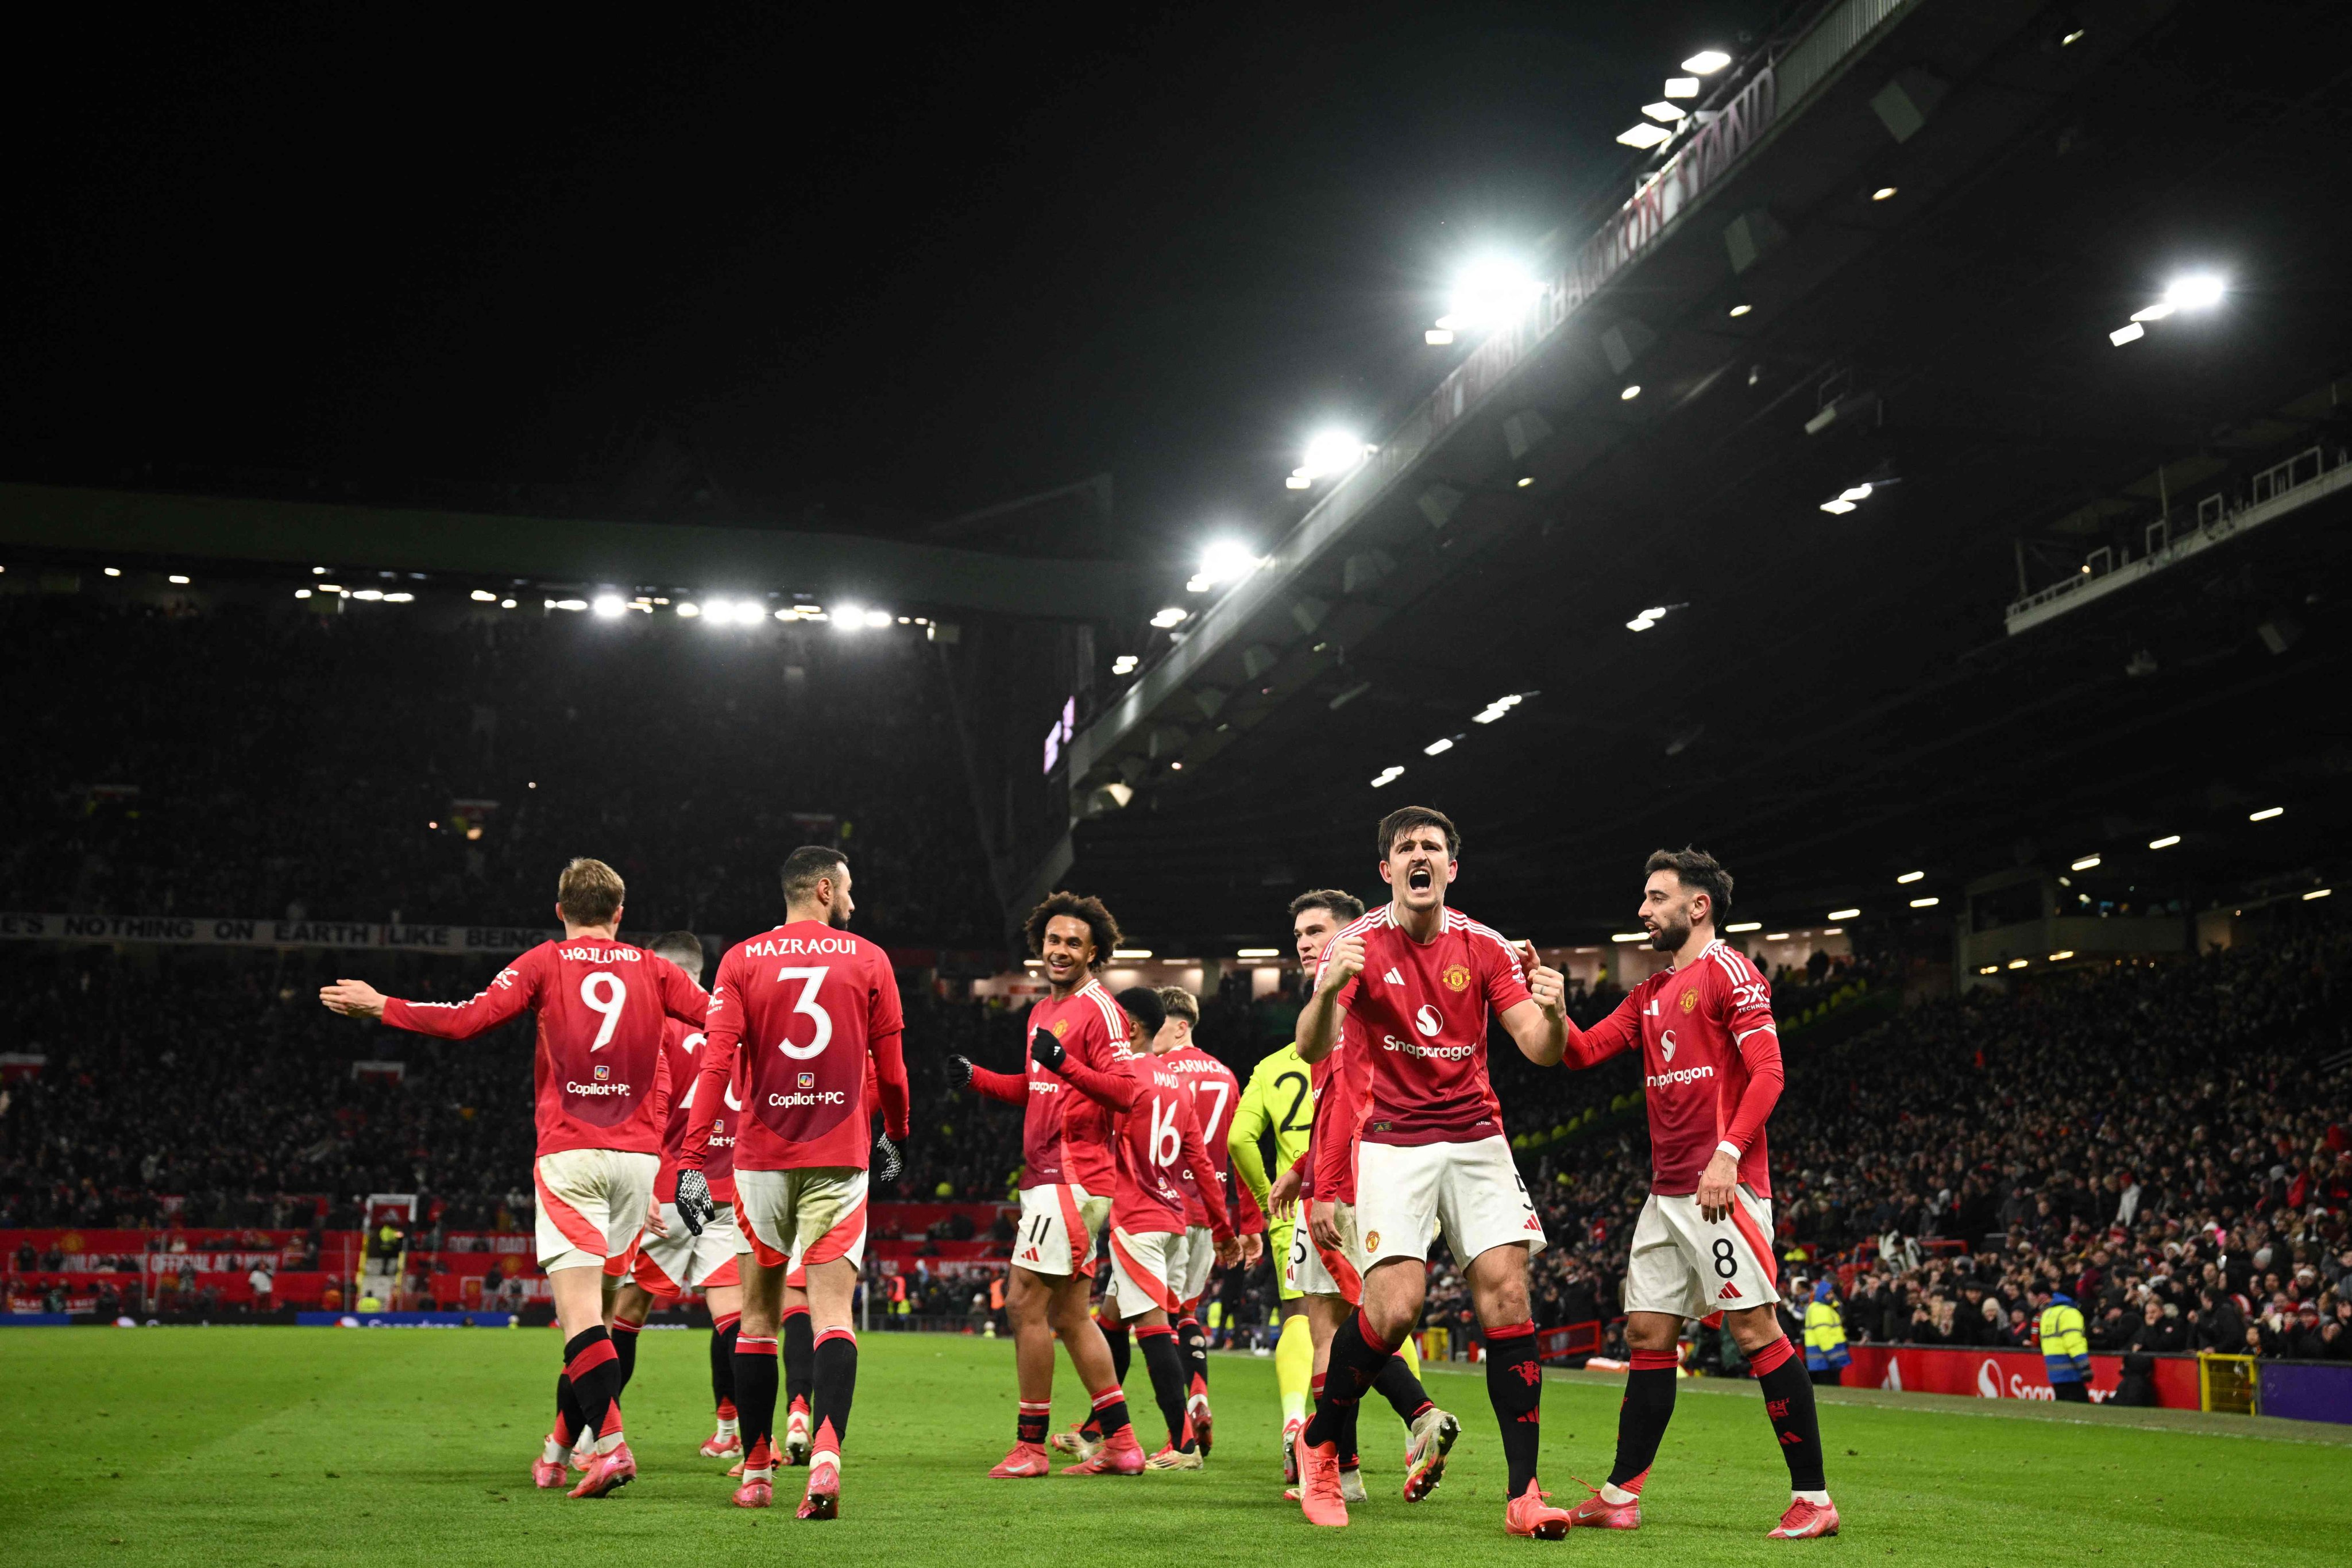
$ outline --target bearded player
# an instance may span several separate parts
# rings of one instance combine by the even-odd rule
[[[1565,1047],[1564,983],[1557,972],[1522,957],[1496,932],[1446,907],[1446,889],[1458,875],[1459,834],[1444,814],[1417,805],[1391,813],[1377,829],[1381,877],[1394,889],[1391,902],[1348,925],[1323,951],[1314,990],[1298,1023],[1299,1055],[1310,1064],[1323,1059],[1348,1037],[1360,1041],[1370,1063],[1369,1100],[1357,1152],[1357,1221],[1364,1261],[1360,1304],[1333,1335],[1325,1387],[1299,1445],[1301,1510],[1311,1524],[1345,1526],[1337,1444],[1348,1417],[1418,1319],[1426,1291],[1426,1257],[1440,1226],[1465,1276],[1485,1335],[1487,1391],[1500,1427],[1507,1470],[1506,1528],[1510,1534],[1559,1540],[1568,1532],[1569,1512],[1548,1505],[1537,1479],[1542,1376],[1529,1301],[1528,1258],[1546,1243],[1541,1224],[1516,1169],[1484,1063],[1488,1020],[1496,1016],[1522,1054],[1539,1066],[1557,1065]]]
[[[665,1017],[699,1026],[709,1002],[696,983],[665,958],[616,939],[625,910],[625,883],[607,864],[584,857],[569,862],[559,879],[556,910],[565,933],[520,955],[474,998],[460,1004],[415,1003],[383,994],[365,983],[343,978],[320,989],[321,1003],[338,1015],[364,1017],[442,1038],[469,1039],[530,1009],[535,1013],[536,1246],[564,1336],[565,1370],[559,1381],[559,1406],[575,1399],[582,1430],[594,1434],[595,1452],[572,1498],[602,1497],[635,1478],[618,1405],[618,1357],[606,1324],[618,1270],[651,1213],[669,1089],[661,1047]],[[533,1475],[540,1487],[560,1486],[569,1441],[551,1436]]]
[[[866,1243],[869,1162],[884,1184],[897,1178],[908,1111],[901,1007],[892,966],[881,948],[845,930],[854,911],[850,867],[835,848],[814,845],[793,851],[781,870],[787,918],[781,926],[739,943],[722,959],[712,994],[704,1058],[693,1091],[698,1108],[679,1157],[676,1207],[688,1227],[698,1231],[717,1211],[704,1172],[709,1140],[741,1047],[746,1107],[734,1151],[742,1304],[735,1362],[736,1399],[746,1451],[737,1506],[764,1508],[772,1500],[778,1332],[788,1259],[797,1256],[805,1270],[814,1342],[810,1471],[798,1518],[821,1521],[839,1516],[842,1459],[856,1380],[857,1347],[850,1314]],[[887,1128],[869,1151],[868,1063]]]
[[[993,1099],[1024,1106],[1022,1212],[1007,1282],[1006,1308],[1013,1328],[1019,1390],[1015,1444],[990,1473],[992,1479],[1036,1479],[1052,1474],[1045,1440],[1050,1424],[1055,1342],[1060,1340],[1090,1397],[1091,1421],[1104,1436],[1103,1451],[1068,1469],[1082,1474],[1138,1475],[1146,1468],[1108,1346],[1088,1307],[1096,1241],[1109,1214],[1116,1181],[1110,1112],[1034,1059],[1034,1042],[1043,1031],[1068,1057],[1097,1071],[1124,1071],[1128,1054],[1125,1016],[1097,976],[1118,945],[1119,928],[1099,900],[1057,890],[1030,911],[1024,931],[1048,989],[1028,1014],[1023,1071],[996,1073],[959,1056],[950,1058],[950,1080]]]
[[[1790,1479],[1792,1500],[1770,1538],[1801,1539],[1836,1535],[1841,1521],[1827,1491],[1813,1385],[1776,1318],[1778,1294],[1765,1123],[1783,1087],[1783,1070],[1767,981],[1743,953],[1717,938],[1717,921],[1731,904],[1732,878],[1711,856],[1689,847],[1649,857],[1639,917],[1654,950],[1675,955],[1673,966],[1638,984],[1609,1017],[1587,1032],[1570,1025],[1567,1065],[1587,1068],[1631,1048],[1642,1054],[1654,1170],[1652,1186],[1633,1232],[1623,1296],[1632,1366],[1622,1402],[1617,1452],[1607,1484],[1572,1511],[1575,1524],[1637,1529],[1641,1495],[1675,1405],[1679,1338],[1685,1320],[1719,1313],[1756,1378]]]

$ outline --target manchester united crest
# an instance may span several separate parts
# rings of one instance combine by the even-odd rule
[[[1066,1032],[1067,1025],[1067,1019],[1056,1019],[1051,1026],[1051,1031],[1057,1040],[1063,1037]]]
[[[1696,1006],[1697,999],[1695,987],[1685,987],[1680,994],[1679,1005],[1681,1011],[1686,1014],[1692,1013]]]
[[[1471,981],[1471,972],[1465,964],[1455,963],[1446,968],[1442,976],[1444,984],[1451,990],[1457,993],[1465,991]]]

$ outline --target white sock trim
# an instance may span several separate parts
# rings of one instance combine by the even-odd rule
[[[1830,1494],[1825,1490],[1818,1491],[1791,1491],[1792,1501],[1802,1501],[1823,1507],[1829,1506],[1831,1502]]]
[[[1603,1501],[1612,1506],[1621,1506],[1637,1501],[1639,1494],[1623,1489],[1612,1483],[1604,1483],[1600,1494]]]

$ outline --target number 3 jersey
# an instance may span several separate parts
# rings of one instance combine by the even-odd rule
[[[743,1102],[733,1151],[735,1169],[761,1171],[868,1165],[871,1139],[867,1061],[874,1063],[871,1099],[878,1099],[888,1135],[902,1140],[908,1132],[908,1097],[902,1047],[903,1017],[892,967],[881,947],[821,921],[798,920],[738,943],[721,961],[713,988],[700,1070],[696,1081],[694,1120],[680,1153],[681,1167],[699,1166],[731,1075]],[[745,1066],[734,1072],[739,1051]]]
[[[534,1068],[538,1156],[580,1148],[658,1153],[666,1131],[657,1114],[671,1093],[661,1051],[665,1018],[702,1025],[708,998],[683,971],[657,955],[618,941],[583,937],[548,942],[520,955],[475,997],[457,1005],[386,999],[384,1023],[443,1038],[471,1038],[530,1008],[537,1016]]]
[[[1783,1067],[1766,982],[1744,954],[1718,939],[1691,963],[1654,974],[1641,982],[1610,1016],[1588,1031],[1570,1025],[1565,1066],[1591,1067],[1625,1049],[1640,1048],[1654,1165],[1652,1192],[1663,1197],[1694,1194],[1706,1166],[1720,1144],[1730,1143],[1738,1152],[1738,1179],[1762,1199],[1770,1197],[1765,1123],[1783,1088]]]

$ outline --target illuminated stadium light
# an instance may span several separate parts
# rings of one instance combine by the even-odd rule
[[[1829,911],[1826,918],[1833,921],[1858,918],[1861,913],[1860,908],[1849,908]]]
[[[2327,887],[2309,890],[2302,895],[2302,901],[2311,901],[2331,896],[2333,889]]]
[[[1449,331],[1487,330],[1513,320],[1542,293],[1544,286],[1520,264],[1502,258],[1486,258],[1469,265],[1456,279],[1448,311],[1435,322],[1437,329]]]
[[[1424,330],[1424,343],[1429,346],[1450,346],[1455,340],[1455,334],[1451,329],[1433,327]]]
[[[2024,968],[2028,966],[2028,961],[2022,958],[2011,960],[2006,967],[2012,970]]]
[[[373,602],[380,601],[385,596],[381,590],[371,588],[364,588],[352,592],[351,596],[362,601]],[[550,601],[556,607],[584,607],[577,601],[564,601],[559,602]]]
[[[1760,931],[1762,923],[1759,921],[1748,921],[1729,924],[1723,929],[1728,933],[1740,933],[1748,931]]]
[[[312,591],[308,588],[302,588],[295,591],[294,595],[298,600],[312,598]]]
[[[1281,957],[1280,950],[1274,948],[1241,948],[1236,951],[1236,957],[1243,960],[1258,959],[1273,959]]]
[[[599,595],[592,602],[593,612],[601,618],[616,618],[624,615],[627,608],[626,603],[616,595]]]
[[[1139,660],[1138,656],[1128,654],[1117,656],[1113,662],[1112,670],[1113,675],[1128,675],[1139,668]]]
[[[1535,480],[1534,476],[1524,476],[1516,480],[1517,488],[1528,488],[1534,484]]]
[[[1823,936],[1832,936],[1843,934],[1843,926],[1832,925],[1822,928],[1818,934]]]
[[[691,619],[700,616],[702,613],[701,607],[694,601],[680,601],[675,607],[676,614],[680,617]]]
[[[1701,84],[1696,75],[1667,78],[1663,89],[1665,97],[1671,99],[1687,99],[1698,97]]]
[[[1769,942],[1779,942],[1790,940],[1790,932],[1784,931],[1777,933],[1765,933],[1763,940]]]
[[[1895,879],[1898,885],[1908,885],[1924,879],[1925,874],[1924,870],[1914,870],[1899,875]]]
[[[318,584],[320,592],[343,595],[348,592],[339,584],[329,583]]]
[[[582,612],[587,610],[589,606],[586,601],[575,598],[551,601],[551,607],[569,612]]]
[[[1164,629],[1175,626],[1189,617],[1190,612],[1179,606],[1170,606],[1161,609],[1151,617],[1150,624],[1155,627]]]
[[[1634,932],[1612,933],[1611,941],[1619,944],[1639,942],[1648,940],[1648,933],[1643,931]]]
[[[2252,824],[2276,818],[2284,815],[2284,806],[2274,806],[2259,810],[2249,815],[2248,821]]]
[[[2065,961],[2074,956],[2074,950],[2061,950],[2049,954],[2049,961],[2053,963]]]
[[[1390,765],[1370,781],[1370,787],[1377,788],[1384,787],[1402,775],[1405,770],[1402,765]]]
[[[1489,724],[1498,721],[1525,700],[1525,694],[1513,693],[1495,700],[1484,710],[1474,717],[1474,721],[1483,724]]]
[[[1898,188],[1891,185],[1877,188],[1872,194],[1871,199],[1874,202],[1883,202],[1890,199],[1898,194]]]
[[[1737,303],[1730,307],[1727,312],[1728,316],[1735,319],[1742,317],[1751,312],[1753,307],[1748,302]]]
[[[1425,746],[1423,750],[1425,755],[1436,756],[1453,749],[1454,742],[1451,738],[1442,737]]]
[[[1119,948],[1114,950],[1112,956],[1115,960],[1149,960],[1154,956],[1153,950],[1136,948]]]
[[[865,613],[863,607],[853,605],[838,605],[833,608],[830,617],[840,629],[845,632],[861,629],[865,623]]]
[[[382,595],[383,602],[396,604],[413,603],[415,596],[411,592],[390,592]]]
[[[2120,347],[2139,340],[2147,336],[2145,327],[2137,321],[2113,331],[2108,334],[2112,345]]]
[[[1932,895],[1909,900],[1909,907],[1915,910],[1931,909],[1939,906],[1940,899]]]
[[[1300,470],[1295,470],[1286,479],[1286,488],[1292,489],[1305,489],[1311,487],[1312,480]]]
[[[1638,384],[1631,384],[1622,388],[1619,395],[1621,401],[1631,401],[1640,396],[1643,388]]]
[[[509,597],[499,601],[500,609],[510,609],[518,607],[518,600]]]
[[[1837,499],[1843,501],[1857,502],[1869,498],[1873,492],[1873,486],[1866,481],[1848,488],[1841,492]]]
[[[2087,27],[2074,27],[2063,35],[2060,40],[2060,47],[2071,47],[2087,35]]]
[[[478,589],[472,591],[469,595],[471,600],[478,603],[496,603],[498,595],[488,591]]]
[[[1643,610],[1633,619],[1626,622],[1627,629],[1637,632],[1646,631],[1658,623],[1672,609],[1683,606],[1655,606]]]
[[[2182,842],[2181,835],[2173,834],[2161,837],[2148,842],[2147,848],[2151,850],[2158,850],[2175,847]]]
[[[1221,540],[1212,543],[1203,551],[1195,576],[1188,585],[1200,584],[1198,591],[1246,577],[1265,563],[1247,546],[1234,540]]]
[[[2070,870],[2078,872],[2098,868],[2101,863],[2101,856],[2094,854],[2077,858],[2070,863]]]
[[[1820,504],[1819,510],[1835,515],[1841,515],[1856,510],[1855,503],[1841,499],[1833,499]]]
[[[2226,281],[2216,274],[2196,274],[2177,279],[2167,287],[2164,300],[2178,309],[2194,310],[2208,308],[2219,303],[2226,289]]]
[[[2178,307],[2168,300],[2160,300],[2133,313],[2131,321],[2135,322],[2144,322],[2162,320],[2173,314]]]
[[[1719,49],[1706,49],[1682,62],[1682,69],[1701,76],[1712,74],[1731,63],[1732,57]]]
[[[1977,972],[1981,975],[1990,975],[1998,973],[1998,965],[1986,965],[1979,968]]]
[[[1309,440],[1305,449],[1301,467],[1294,472],[1294,478],[1302,476],[1310,481],[1349,469],[1360,464],[1371,448],[1353,433],[1338,430],[1327,430],[1318,434]]]
[[[1677,125],[1688,117],[1687,111],[1673,101],[1664,99],[1643,106],[1643,112],[1654,120],[1668,125]]]
[[[1672,133],[1663,127],[1646,121],[1639,122],[1618,134],[1615,140],[1619,143],[1640,149],[1653,148],[1671,139]]]
[[[323,566],[315,566],[311,569],[314,575],[323,576],[329,573],[330,568]]]
[[[184,574],[173,574],[168,576],[167,581],[174,585],[188,585],[191,582],[191,578]]]
[[[702,617],[708,625],[714,626],[731,625],[735,619],[736,611],[733,603],[725,600],[714,598],[707,603],[702,608]]]
[[[864,617],[864,624],[869,628],[877,629],[888,626],[894,622],[890,611],[875,609],[866,611]]]
[[[116,567],[109,566],[102,569],[105,576],[118,578],[122,575],[121,570]]]

